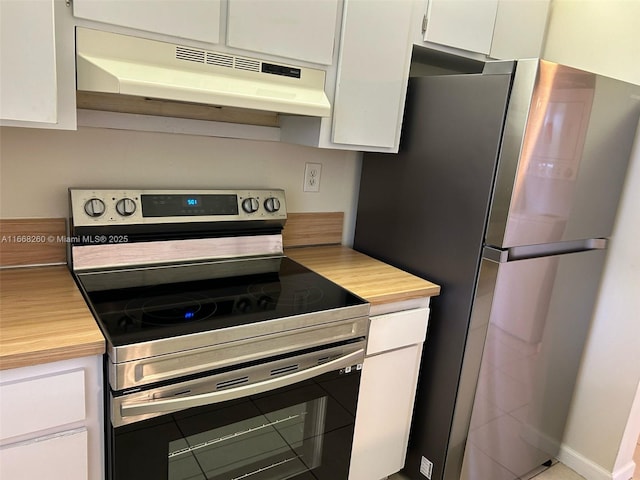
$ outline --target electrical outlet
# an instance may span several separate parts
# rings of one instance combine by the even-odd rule
[[[321,172],[322,168],[322,164],[316,163],[306,163],[305,167],[304,184],[303,191],[308,192],[318,192],[320,187]]]

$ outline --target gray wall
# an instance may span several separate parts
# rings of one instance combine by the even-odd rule
[[[64,131],[2,127],[0,131],[0,218],[67,217],[68,212],[66,191],[68,187],[113,187],[198,188],[265,187],[286,189],[289,212],[345,211],[345,231],[343,242],[351,245],[360,168],[360,153],[354,152],[324,150],[281,143],[162,133],[153,133],[80,127],[79,131]],[[320,192],[302,192],[305,162],[322,163]]]

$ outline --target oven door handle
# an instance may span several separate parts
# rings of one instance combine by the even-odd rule
[[[319,365],[287,375],[273,378],[252,384],[191,396],[126,404],[122,404],[120,408],[121,417],[125,417],[174,412],[200,406],[212,404],[273,390],[316,377],[323,374],[343,368],[362,363],[364,356],[364,348]]]

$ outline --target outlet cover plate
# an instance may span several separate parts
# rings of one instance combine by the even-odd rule
[[[316,163],[306,163],[305,166],[304,184],[303,191],[306,192],[318,192],[320,187],[321,172],[322,168],[322,164]]]

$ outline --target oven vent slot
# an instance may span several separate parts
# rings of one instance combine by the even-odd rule
[[[248,376],[243,376],[245,377],[241,377],[217,383],[216,388],[217,390],[231,387],[246,383],[248,382]]]
[[[270,375],[273,376],[291,372],[298,370],[299,366],[298,364],[294,364],[289,366],[273,369],[272,368]]]
[[[328,362],[330,359],[329,355],[324,357],[320,358],[317,360],[317,364],[319,365]]]

